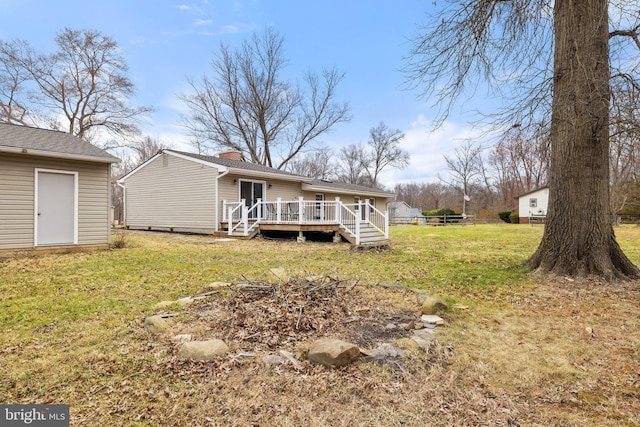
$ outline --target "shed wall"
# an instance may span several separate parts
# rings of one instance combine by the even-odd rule
[[[109,210],[110,204],[110,164],[46,158],[26,155],[16,155],[2,153],[0,157],[0,249],[26,249],[34,247],[35,168],[40,168],[64,171],[78,171],[78,245],[93,245],[108,244],[110,240]]]

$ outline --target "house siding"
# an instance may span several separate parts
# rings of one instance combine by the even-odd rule
[[[126,179],[126,223],[130,228],[167,230],[210,233],[216,230],[215,206],[216,202],[216,178],[219,171],[215,168],[175,156],[164,154],[152,159],[148,164]]]
[[[549,188],[543,188],[519,197],[519,223],[529,223],[529,219],[532,215],[539,214],[546,215],[548,210]],[[530,199],[536,199],[538,205],[534,208],[529,206]]]
[[[110,164],[96,163],[7,154],[0,154],[0,249],[26,249],[35,247],[34,238],[35,168],[78,172],[78,245],[95,245],[108,244],[110,240],[109,210],[110,202]]]

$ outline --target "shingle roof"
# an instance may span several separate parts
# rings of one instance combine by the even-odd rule
[[[117,158],[83,140],[68,133],[57,131],[11,124],[4,123],[0,123],[0,151],[9,151],[20,152],[26,150],[27,153],[52,157],[65,157],[92,160],[118,162]]]
[[[259,172],[270,173],[295,177],[299,177],[299,175],[253,163],[244,161],[239,161],[211,156],[202,155],[170,149],[169,150],[165,150],[208,162],[232,168],[248,170]]]
[[[226,159],[213,156],[208,156],[168,149],[167,151],[176,153],[197,159],[231,168],[257,172],[267,173],[285,176],[291,178],[299,178],[299,181],[315,187],[345,191],[351,191],[355,193],[365,193],[363,194],[375,193],[393,196],[393,193],[378,189],[359,185],[315,179],[310,178],[273,168],[249,162]]]

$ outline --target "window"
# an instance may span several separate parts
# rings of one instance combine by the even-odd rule
[[[529,201],[529,207],[533,208],[537,207],[537,198],[530,198]]]

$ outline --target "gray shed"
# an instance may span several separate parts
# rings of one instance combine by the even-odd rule
[[[117,158],[79,138],[64,132],[0,123],[0,252],[46,248],[107,247],[110,241],[110,164],[120,162]]]

